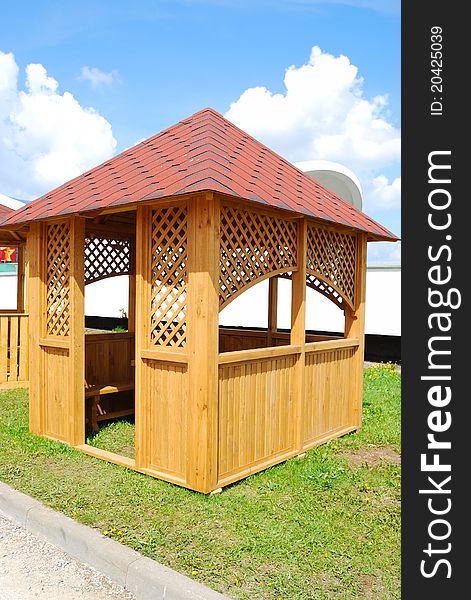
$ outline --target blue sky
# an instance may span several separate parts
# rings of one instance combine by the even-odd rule
[[[228,0],[124,1],[46,1],[39,2],[2,3],[0,27],[0,52],[12,54],[18,69],[16,88],[20,101],[25,102],[21,92],[33,94],[34,90],[26,80],[26,66],[32,63],[42,65],[58,87],[49,86],[47,92],[61,95],[69,91],[82,108],[91,107],[111,125],[114,144],[111,152],[116,153],[206,106],[211,106],[224,115],[248,88],[265,87],[271,95],[287,93],[283,79],[287,68],[293,65],[298,69],[308,63],[312,48],[317,45],[325,55],[345,55],[358,70],[363,98],[388,97],[381,109],[381,119],[398,132],[400,126],[400,25],[399,2],[394,0],[362,0],[318,2],[314,0],[232,1]],[[391,184],[401,174],[396,145],[374,169],[365,164],[352,164],[372,197],[368,212],[395,232],[400,233],[399,205]],[[292,160],[311,160],[309,145],[292,150],[297,141],[294,135],[289,150],[284,151],[283,141],[274,139],[272,146]],[[9,174],[3,175],[0,166],[0,191],[13,195],[21,192]],[[251,109],[248,96],[232,114],[241,127],[250,122],[243,112]],[[38,140],[35,132],[36,156],[49,144],[58,148],[57,142]],[[256,127],[252,133],[268,143],[272,134]],[[16,155],[26,143],[23,135],[21,143],[15,138]],[[30,122],[23,112],[15,128]],[[94,147],[89,159],[98,162],[99,154]],[[349,155],[333,152],[333,159]],[[43,93],[46,87],[37,85],[36,91]],[[45,191],[38,180],[37,193]],[[25,194],[34,195],[35,190],[25,190]]]

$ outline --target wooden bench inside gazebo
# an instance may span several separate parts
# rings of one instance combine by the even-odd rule
[[[37,434],[67,443],[86,453],[206,494],[361,426],[366,258],[366,241],[395,241],[395,236],[210,109],[205,109],[70,181],[11,215],[0,226],[0,232],[26,237],[27,290],[29,319],[30,393],[30,429]],[[86,285],[117,274],[129,276],[128,332],[84,334],[84,290]],[[219,313],[248,288],[269,279],[267,328],[254,330],[219,326]],[[98,428],[100,420],[134,413],[135,417],[135,458],[124,457],[86,444],[86,427]],[[344,337],[306,335],[306,288],[312,288],[333,302],[345,315]],[[277,291],[279,278],[292,281],[291,331],[277,330]]]

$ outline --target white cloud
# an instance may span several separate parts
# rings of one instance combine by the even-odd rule
[[[284,78],[285,93],[273,93],[265,87],[248,88],[230,107],[225,116],[243,129],[247,130],[292,161],[326,159],[340,162],[357,171],[379,169],[395,163],[400,157],[400,132],[388,121],[387,108],[387,95],[366,99],[363,93],[363,79],[358,76],[358,68],[344,55],[336,57],[314,46],[307,64],[298,67],[292,66],[286,70]]]
[[[105,72],[96,67],[83,66],[81,69],[81,73],[79,79],[90,82],[93,88],[97,88],[101,86],[110,86],[120,81],[120,79],[118,71],[114,70],[110,72]]]
[[[42,64],[29,64],[26,68],[26,86],[31,94],[36,94],[45,93],[43,94],[54,93],[57,91],[58,85],[57,81],[53,78],[47,75],[47,71]]]
[[[341,163],[354,171],[359,178],[364,192],[364,210],[378,211],[399,209],[400,204],[400,176],[391,181],[383,174],[385,169],[389,171],[399,170],[400,154],[400,130],[392,123],[388,109],[388,96],[383,94],[367,99],[363,89],[364,81],[358,74],[358,69],[345,55],[333,56],[314,45],[307,63],[298,67],[292,66],[285,70],[283,93],[275,93],[262,86],[246,89],[231,106],[225,115],[236,124],[291,161],[328,160]]]
[[[401,177],[396,178],[390,182],[387,177],[383,175],[379,175],[370,182],[368,182],[368,188],[365,189],[363,207],[366,212],[370,210],[389,210],[399,208],[401,203]]]
[[[18,87],[19,68],[13,55],[0,52],[0,179],[1,191],[14,197],[33,198],[51,189],[112,156],[117,146],[110,123],[93,108],[83,107],[70,92],[58,93],[58,83],[41,64],[31,64],[26,67],[26,82],[24,91]]]

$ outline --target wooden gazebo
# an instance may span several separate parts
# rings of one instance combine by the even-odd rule
[[[62,441],[86,453],[206,494],[299,453],[315,445],[361,427],[366,253],[367,240],[395,241],[396,236],[333,194],[212,110],[206,109],[68,182],[9,216],[0,226],[0,238],[26,239],[26,281],[29,318],[30,396],[30,429],[36,434]],[[129,276],[128,332],[84,335],[84,285],[122,273]],[[86,444],[86,419],[96,425],[96,410],[106,395],[110,408],[122,393],[133,396],[131,407],[113,410],[114,416],[135,410],[135,458],[131,459]],[[269,309],[267,329],[255,331],[219,327],[219,312],[245,290],[264,279],[269,279]],[[314,288],[345,312],[344,337],[306,335],[306,286]],[[277,282],[279,277],[292,279],[291,331],[279,332],[276,327]]]

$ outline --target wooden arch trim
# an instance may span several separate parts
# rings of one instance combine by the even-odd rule
[[[84,244],[84,284],[86,285],[114,277],[125,275],[133,275],[134,269],[135,237],[130,235],[117,235],[112,230],[108,233],[91,230],[86,232]],[[113,245],[118,246],[113,249]]]
[[[273,277],[280,277],[285,276],[290,273],[294,270],[291,266],[283,269],[279,269],[272,272],[266,273],[254,279],[247,283],[241,288],[232,294],[232,295],[219,305],[219,313],[230,304],[234,300],[255,285]]]
[[[343,309],[347,306],[349,309],[354,310],[353,302],[332,282],[326,278],[323,277],[317,272],[306,270],[306,285],[322,294],[338,306]],[[312,277],[316,279],[323,285],[327,286],[327,289],[323,289],[319,286],[315,285],[309,278]],[[336,299],[340,297],[341,303]],[[339,295],[335,296],[334,292]]]
[[[331,301],[334,305],[343,310],[347,308],[352,311],[355,310],[350,300],[346,298],[338,288],[331,282],[319,275],[319,273],[308,270],[306,272],[306,285],[317,292],[321,294]],[[292,278],[291,270],[277,276],[288,279]],[[321,285],[316,285],[311,279],[312,278],[318,280]]]
[[[94,283],[108,279],[112,279],[111,278],[123,276],[130,275],[130,274],[129,270],[128,272],[116,273],[112,273],[104,275],[94,279],[85,280],[84,283],[85,286]]]

